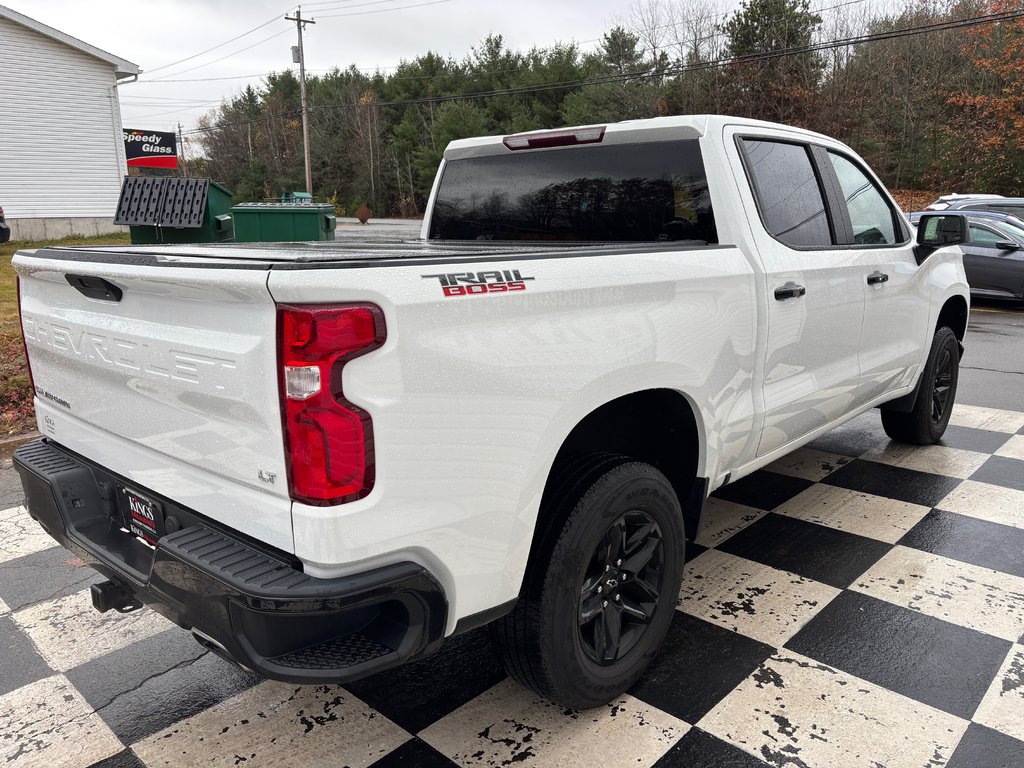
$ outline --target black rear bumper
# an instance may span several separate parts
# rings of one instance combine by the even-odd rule
[[[226,530],[165,498],[156,497],[181,528],[160,538],[155,549],[123,530],[114,495],[125,480],[47,440],[40,440],[18,448],[13,461],[23,484],[28,512],[58,541],[111,580],[178,625],[193,630],[200,641],[225,656],[268,677],[298,683],[348,682],[433,652],[442,640],[447,616],[447,604],[441,584],[421,566],[407,561],[335,579],[317,579],[303,573],[297,560]]]

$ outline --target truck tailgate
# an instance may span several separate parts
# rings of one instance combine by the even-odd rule
[[[106,263],[45,251],[17,255],[14,264],[19,276],[23,325],[35,388],[37,417],[42,434],[156,493],[166,495],[204,515],[286,550],[292,550],[291,525],[278,389],[275,304],[268,291],[266,268],[235,269],[183,264]]]

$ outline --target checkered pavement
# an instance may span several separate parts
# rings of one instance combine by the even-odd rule
[[[958,405],[942,445],[916,449],[888,442],[873,411],[715,495],[693,543],[669,638],[655,664],[636,688],[605,707],[579,712],[556,707],[507,680],[480,631],[452,639],[432,658],[350,685],[305,687],[259,680],[211,654],[149,609],[125,615],[99,615],[89,606],[88,585],[100,578],[44,535],[19,507],[0,512],[0,757],[7,766],[340,766],[635,766],[639,768],[867,767],[1019,768],[1024,765],[1024,413]]]

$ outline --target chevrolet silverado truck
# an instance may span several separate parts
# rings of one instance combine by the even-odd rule
[[[880,407],[884,429],[895,440],[927,445],[942,436],[953,404],[970,300],[961,257],[963,216],[924,215],[915,239],[893,199],[855,152],[829,137],[785,126],[721,116],[686,116],[455,141],[444,152],[418,240],[350,235],[332,243],[45,248],[16,254],[20,304],[41,440],[21,447],[15,457],[30,514],[56,539],[109,579],[92,587],[95,607],[125,611],[148,605],[227,658],[268,677],[300,683],[345,682],[424,656],[453,635],[485,625],[514,679],[567,706],[585,707],[607,702],[637,681],[663,641],[676,605],[687,547],[707,496],[870,408]]]

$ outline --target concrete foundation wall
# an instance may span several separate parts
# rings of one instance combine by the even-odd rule
[[[110,234],[129,231],[127,227],[114,225],[110,217],[56,217],[52,218],[23,218],[19,219],[7,218],[7,223],[11,230],[11,242],[47,241],[60,239],[71,235],[92,236]]]

